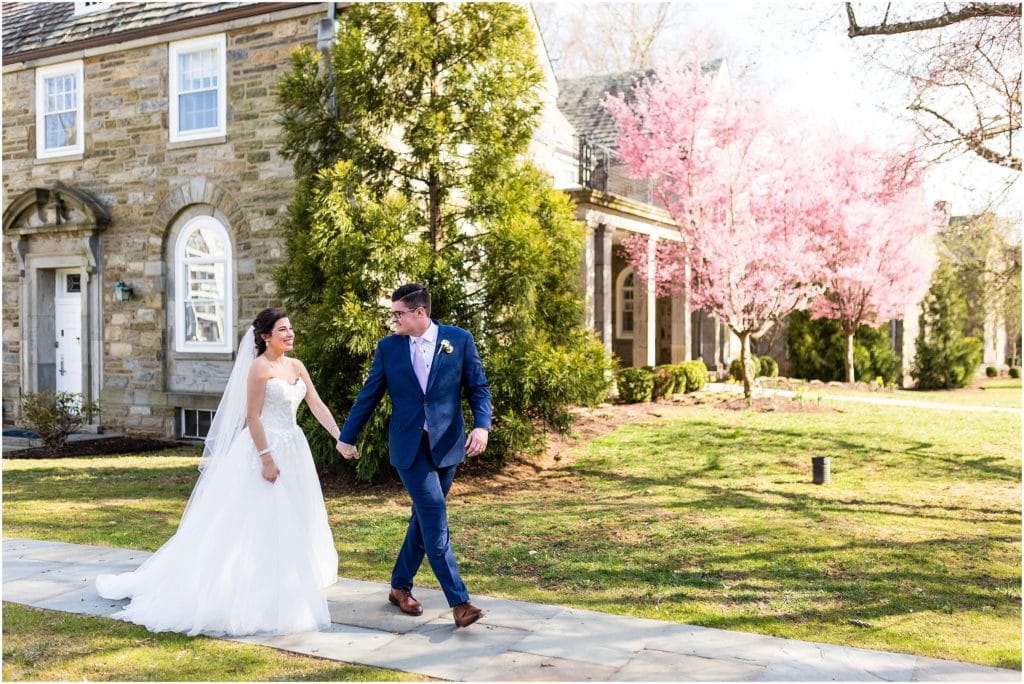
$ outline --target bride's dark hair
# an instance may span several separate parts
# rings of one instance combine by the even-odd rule
[[[262,336],[271,334],[276,323],[280,319],[288,317],[287,313],[284,309],[276,307],[270,307],[261,311],[254,320],[253,325],[257,357],[262,354],[267,350],[267,344]]]

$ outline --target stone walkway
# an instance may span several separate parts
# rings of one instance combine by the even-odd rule
[[[530,680],[607,681],[1021,681],[1021,672],[915,656],[778,638],[480,596],[472,600],[488,612],[484,620],[466,629],[456,629],[440,591],[420,588],[415,593],[424,606],[424,614],[417,618],[405,616],[387,602],[387,584],[341,578],[328,592],[332,624],[327,631],[280,636],[239,638],[244,642],[341,661],[400,670],[448,680],[491,681]],[[95,593],[94,580],[97,574],[133,570],[151,554],[131,550],[22,539],[3,539],[3,600],[53,610],[104,617],[116,612],[125,602],[104,600]]]

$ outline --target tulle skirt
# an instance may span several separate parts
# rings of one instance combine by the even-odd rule
[[[97,577],[96,586],[100,596],[111,599],[131,598],[131,603],[112,617],[145,626],[153,632],[166,631],[213,635],[283,634],[321,629],[331,624],[324,589],[336,581],[338,560],[327,518],[322,492],[306,438],[299,427],[266,434],[281,474],[274,484],[264,481],[254,445],[247,429],[238,434],[226,454],[213,458],[197,483],[175,535],[134,572]]]

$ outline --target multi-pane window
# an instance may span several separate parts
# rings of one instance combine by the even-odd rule
[[[215,412],[208,410],[182,408],[180,415],[180,436],[184,439],[204,439],[208,434]]]
[[[618,282],[618,299],[617,336],[623,338],[632,338],[634,333],[635,276],[633,268],[628,268],[619,275]]]
[[[191,140],[224,135],[226,118],[225,57],[225,39],[223,35],[173,43],[170,47],[170,105],[170,141]]]
[[[81,154],[84,150],[82,94],[83,88],[83,64],[81,60],[37,69],[36,74],[37,105],[36,110],[37,138],[37,157],[50,157],[71,154]]]
[[[231,352],[232,310],[231,245],[227,232],[219,221],[209,216],[201,216],[187,222],[178,237],[175,253],[176,309],[176,347],[177,351]]]

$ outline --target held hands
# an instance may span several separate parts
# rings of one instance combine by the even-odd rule
[[[358,449],[353,445],[338,441],[336,445],[336,448],[341,455],[347,460],[359,459]]]
[[[475,428],[470,433],[466,442],[466,447],[467,455],[471,457],[477,456],[483,453],[487,445],[489,433],[486,428]]]
[[[268,454],[261,457],[262,465],[262,477],[272,484],[275,482],[281,472],[271,456]]]

